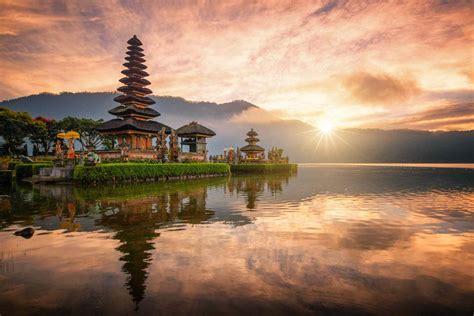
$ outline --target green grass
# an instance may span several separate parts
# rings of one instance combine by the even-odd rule
[[[242,163],[244,164],[231,165],[231,172],[237,174],[261,174],[282,173],[291,173],[297,171],[297,164],[264,164]]]
[[[21,163],[16,165],[15,169],[16,171],[16,175],[17,179],[20,179],[30,177],[39,174],[39,169],[45,167],[49,167],[53,166],[49,163]]]
[[[101,186],[99,190],[97,186],[87,185],[74,185],[74,192],[75,196],[82,199],[103,200],[112,200],[116,201],[120,200],[137,199],[144,197],[155,196],[155,197],[165,193],[173,193],[178,192],[185,193],[190,193],[198,191],[204,188],[216,188],[224,186],[229,181],[229,177],[212,177],[208,178],[184,179],[172,181],[143,182],[129,183],[117,183],[113,185],[107,185]]]
[[[177,163],[157,164],[135,163],[111,163],[109,164],[100,164],[92,167],[84,166],[76,166],[74,170],[74,175],[73,177],[75,181],[88,183],[95,182],[134,180],[157,179],[161,178],[194,176],[205,175],[217,175],[230,174],[229,165],[222,163],[206,163],[190,164]]]

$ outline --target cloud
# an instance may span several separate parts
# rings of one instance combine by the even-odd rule
[[[330,1],[321,7],[314,11],[314,12],[310,15],[315,17],[317,16],[324,15],[330,12],[337,7],[338,1],[336,0],[332,0],[334,1]]]
[[[451,104],[423,112],[419,117],[411,118],[410,121],[425,120],[431,120],[451,118],[455,117],[474,116],[474,103],[464,103],[460,104]]]
[[[443,100],[447,100],[458,103],[466,103],[474,101],[474,90],[470,89],[460,89],[462,90],[432,91],[428,91],[424,92],[423,98],[430,101]]]
[[[473,101],[468,103],[461,103],[447,104],[443,105],[410,115],[410,116],[393,122],[392,125],[397,126],[401,126],[409,128],[424,129],[449,130],[463,129],[468,130],[474,130],[474,105]]]
[[[363,1],[317,1],[318,5],[301,0],[264,0],[250,3],[245,0],[213,1],[136,1],[106,0],[97,2],[74,0],[64,1],[0,0],[0,71],[3,80],[0,84],[0,100],[43,92],[111,90],[117,88],[128,38],[136,33],[143,42],[152,89],[156,94],[181,96],[188,99],[212,101],[222,103],[237,99],[245,99],[269,111],[281,111],[284,117],[297,118],[312,123],[317,117],[308,117],[307,113],[330,113],[343,126],[361,126],[365,124],[364,115],[377,124],[388,114],[379,108],[397,109],[398,113],[389,113],[391,117],[400,118],[414,112],[427,110],[425,102],[418,106],[413,103],[420,91],[430,91],[429,106],[452,100],[442,95],[443,91],[472,91],[472,51],[469,44],[473,41],[474,27],[471,22],[474,9],[468,2],[442,4],[418,1],[367,3]],[[362,118],[355,120],[351,117],[356,114]]]
[[[365,104],[387,105],[388,104],[398,103],[406,100],[420,92],[420,90],[415,81],[409,78],[399,78],[386,74],[375,74],[361,71],[352,74],[345,78],[343,82],[344,86],[355,100]]]
[[[233,116],[230,121],[234,123],[268,123],[275,122],[280,120],[280,118],[265,110],[264,109],[252,107],[238,114]]]

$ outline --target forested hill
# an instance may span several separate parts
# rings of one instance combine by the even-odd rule
[[[26,111],[30,113],[34,116],[41,115],[47,117],[59,119],[68,116],[86,117],[97,119],[101,118],[106,119],[113,117],[107,111],[118,105],[113,99],[120,94],[115,93],[103,92],[91,93],[87,92],[81,93],[73,93],[65,92],[60,94],[43,93],[0,102],[0,106],[7,107],[17,111]],[[179,97],[165,96],[149,96],[157,102],[153,107],[162,114],[164,121],[168,116],[185,118],[189,120],[193,117],[207,119],[224,119],[229,118],[250,108],[257,108],[256,106],[245,101],[238,100],[223,104],[219,104],[211,102],[197,102],[189,101]]]
[[[209,140],[209,149],[211,154],[222,153],[223,149],[230,146],[243,146],[246,132],[253,127],[259,134],[261,145],[267,148],[274,146],[282,147],[292,160],[298,162],[474,162],[474,131],[458,132],[438,132],[403,130],[355,129],[337,131],[337,136],[322,138],[313,126],[297,120],[283,120],[275,117],[268,112],[248,102],[240,100],[222,104],[207,102],[192,102],[179,97],[161,96],[151,96],[157,103],[152,107],[161,113],[157,120],[175,128],[194,120],[214,130],[218,135]],[[39,94],[0,102],[0,107],[5,107],[18,111],[27,111],[33,116],[43,116],[49,118],[60,119],[67,116],[108,119],[113,117],[106,112],[117,105],[113,100],[117,93],[83,93]]]

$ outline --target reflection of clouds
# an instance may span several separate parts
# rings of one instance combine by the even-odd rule
[[[306,233],[269,231],[257,223],[253,230],[244,225],[226,233],[227,227],[220,226],[210,231],[199,227],[193,232],[186,231],[178,236],[163,235],[158,242],[161,251],[155,260],[163,264],[153,266],[150,275],[161,280],[160,275],[169,275],[179,258],[190,257],[190,265],[198,268],[191,271],[183,271],[179,277],[152,284],[149,291],[155,293],[143,308],[159,303],[157,297],[162,294],[166,297],[172,294],[167,288],[168,284],[179,283],[180,298],[192,301],[206,299],[213,295],[218,295],[211,307],[224,310],[232,307],[232,301],[247,302],[253,309],[274,304],[279,307],[285,306],[289,309],[310,312],[326,306],[326,311],[345,311],[355,306],[363,311],[376,311],[393,310],[409,312],[416,303],[429,301],[431,305],[423,306],[422,311],[445,310],[467,308],[464,300],[474,288],[464,281],[470,274],[469,266],[460,262],[465,256],[451,248],[436,252],[431,249],[423,249],[423,243],[435,241],[426,236],[384,249],[348,249],[344,247],[329,247],[323,240]],[[189,244],[184,243],[192,236],[199,236],[195,243]],[[231,236],[224,243],[214,234]],[[181,306],[179,310],[186,312],[192,310],[191,306]],[[449,295],[443,295],[443,290],[455,288]],[[173,240],[182,246],[177,249],[173,247]],[[167,304],[178,303],[172,299]],[[458,241],[467,239],[457,236]],[[451,273],[443,273],[447,268]],[[403,263],[398,261],[403,257]],[[435,265],[429,262],[441,263]]]
[[[1,242],[0,249],[6,254],[10,254],[15,265],[15,269],[6,274],[0,273],[4,280],[0,285],[1,290],[0,308],[6,313],[19,314],[32,314],[39,308],[45,312],[53,312],[65,306],[71,309],[81,307],[85,314],[92,314],[103,308],[118,313],[122,307],[115,303],[118,299],[124,302],[129,301],[126,291],[116,291],[123,285],[123,277],[120,272],[120,264],[117,254],[114,249],[117,245],[116,241],[106,238],[101,234],[89,233],[76,235],[72,238],[65,235],[58,231],[48,235],[31,237],[26,244],[8,232],[0,233]],[[100,292],[102,305],[98,306],[84,297],[84,293],[88,293],[91,289],[95,289]]]
[[[391,225],[385,222],[379,223],[373,221],[367,222],[351,223],[343,236],[339,241],[339,247],[351,249],[372,250],[381,250],[389,248],[393,246],[400,241],[407,240],[413,232],[410,233],[405,230],[399,228],[399,225]]]
[[[14,272],[0,270],[0,309],[9,312],[13,307],[26,314],[36,307],[48,312],[60,306],[65,311],[116,313],[131,312],[134,308],[130,295],[140,304],[138,312],[147,315],[174,312],[178,314],[221,313],[251,314],[259,311],[271,314],[325,314],[390,313],[405,314],[470,312],[470,299],[474,290],[472,267],[474,243],[471,206],[474,198],[471,182],[452,172],[376,171],[340,169],[336,171],[302,168],[296,177],[241,177],[152,184],[135,184],[89,188],[75,188],[74,192],[52,187],[33,192],[23,191],[27,201],[21,202],[18,194],[12,205],[15,216],[4,218],[10,227],[14,221],[38,227],[38,232],[31,240],[23,240],[6,231],[0,232],[0,250],[12,256],[9,267],[14,263]],[[75,213],[75,220],[82,224],[79,231],[65,234],[59,231],[57,203],[62,205],[62,217]],[[249,198],[254,197],[254,211],[248,212]],[[24,297],[33,298],[34,305],[25,306]],[[75,209],[66,207],[75,200]],[[46,230],[50,230],[50,235],[41,235]]]

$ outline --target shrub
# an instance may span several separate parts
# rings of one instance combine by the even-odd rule
[[[237,174],[254,174],[283,173],[291,173],[297,171],[297,164],[262,164],[242,163],[244,164],[231,165],[231,172]]]
[[[177,177],[229,174],[229,166],[226,164],[209,163],[205,164],[195,164],[169,163],[165,164],[157,163],[150,164],[144,163],[111,163],[98,165],[92,167],[86,166],[76,166],[74,170],[74,180],[82,182],[97,182],[110,181],[137,180]]]
[[[7,184],[11,183],[12,177],[12,171],[10,170],[0,170],[0,184]]]
[[[47,167],[51,167],[51,163],[19,163],[21,164],[17,164],[15,169],[16,171],[16,176],[18,179],[30,177],[39,174],[39,169],[42,168]]]

